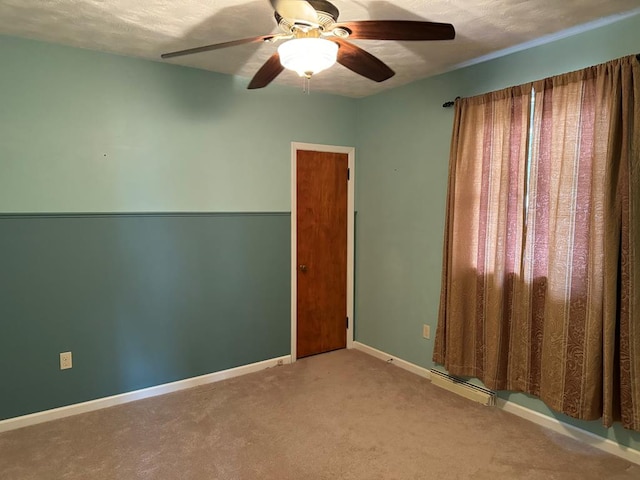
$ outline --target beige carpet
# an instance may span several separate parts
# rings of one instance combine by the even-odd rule
[[[360,352],[342,350],[231,380],[0,434],[0,480],[44,479],[303,479],[583,479],[640,479],[640,467],[549,431],[492,407],[483,407],[433,386],[429,382]]]

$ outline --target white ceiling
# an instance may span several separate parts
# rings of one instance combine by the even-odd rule
[[[269,1],[263,0],[0,0],[0,34],[26,37],[83,48],[173,63],[251,78],[277,47],[272,44],[250,44],[168,60],[159,60],[161,53],[208,44],[278,32]],[[319,74],[312,79],[311,90],[355,97],[366,96],[449,70],[478,58],[591,22],[638,10],[639,0],[400,0],[394,1],[334,0],[334,5],[340,9],[340,21],[365,20],[423,20],[452,23],[458,32],[455,40],[438,42],[353,41],[389,65],[397,75],[384,83],[376,83],[355,74],[339,65]],[[285,71],[276,79],[276,83],[300,87],[301,81],[293,72]]]

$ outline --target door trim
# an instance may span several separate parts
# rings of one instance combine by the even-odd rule
[[[295,362],[297,358],[297,221],[297,151],[301,150],[348,154],[348,167],[350,171],[350,178],[348,182],[347,199],[347,302],[345,316],[349,318],[349,323],[346,334],[347,349],[353,348],[354,334],[354,320],[353,316],[354,304],[354,231],[355,209],[354,195],[355,189],[355,147],[350,147],[291,142],[291,149],[291,361]]]

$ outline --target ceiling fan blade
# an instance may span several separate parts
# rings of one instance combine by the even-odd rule
[[[279,55],[276,51],[264,64],[253,77],[247,88],[250,89],[257,89],[266,87],[270,83],[285,69],[281,64]]]
[[[293,23],[297,20],[307,22],[311,24],[318,24],[318,16],[316,11],[310,3],[305,0],[270,0],[271,5],[278,14],[285,19]]]
[[[248,38],[226,42],[214,44],[183,50],[162,54],[161,58],[165,59],[209,51],[250,43],[265,42],[275,37],[277,35],[267,35]]]
[[[423,21],[415,21],[393,20],[386,21],[371,20],[369,21],[358,21],[339,23],[334,26],[337,28],[346,28],[351,32],[349,38],[356,39],[383,40],[414,41],[433,40],[449,40],[455,38],[455,30],[452,24],[444,23],[439,23]]]
[[[338,44],[339,48],[337,58],[337,62],[356,73],[377,82],[385,81],[395,75],[394,71],[379,59],[356,45],[341,39],[335,38],[330,39]]]

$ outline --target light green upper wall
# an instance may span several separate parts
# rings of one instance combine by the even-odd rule
[[[248,80],[194,69],[53,45],[0,35],[0,212],[111,212],[158,211],[290,211],[290,141],[353,146],[355,137],[355,100],[337,96],[316,94],[304,95],[301,90],[273,85],[258,91],[245,90]]]
[[[427,368],[432,368],[433,341],[437,324],[449,151],[454,109],[443,109],[441,104],[458,96],[466,97],[585,67],[630,54],[640,53],[640,14],[613,24],[494,60],[421,81],[371,97],[359,100],[357,106],[357,186],[356,207],[358,211],[357,235],[356,340]],[[582,427],[640,449],[640,433],[628,434],[617,428],[608,430],[577,422]],[[544,413],[544,405],[517,394],[513,400]],[[422,339],[422,324],[431,325],[431,340]]]
[[[613,24],[494,60],[434,77],[357,101],[357,155],[358,161],[356,207],[358,211],[358,334],[359,340],[423,366],[430,367],[433,342],[421,338],[423,322],[436,327],[440,284],[441,260],[449,152],[454,109],[442,109],[443,103],[458,96],[470,96],[581,68],[640,51],[640,14]]]

